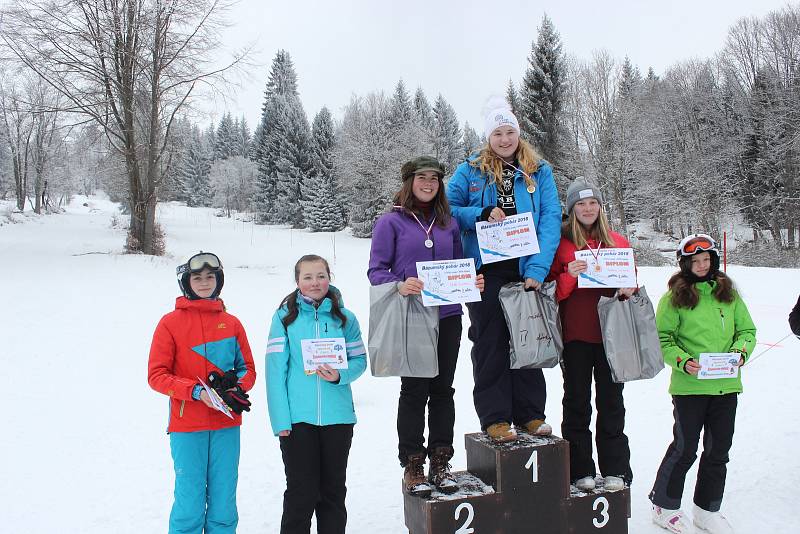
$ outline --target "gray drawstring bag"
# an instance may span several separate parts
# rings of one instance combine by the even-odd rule
[[[555,296],[556,283],[553,281],[542,284],[536,291],[525,291],[523,282],[505,284],[499,291],[499,299],[510,334],[510,369],[533,368],[551,368],[559,364],[563,347],[560,322]]]
[[[616,297],[601,297],[597,306],[605,352],[611,371],[613,382],[620,383],[643,379],[650,379],[657,375],[664,366],[664,362],[657,330],[653,305],[644,287],[640,287],[638,292],[622,302]]]
[[[372,375],[378,377],[398,376],[403,377],[432,378],[439,374],[437,350],[439,327],[439,307],[425,307],[418,295],[401,296],[398,291],[399,282],[392,282],[370,287],[370,308],[368,350]]]

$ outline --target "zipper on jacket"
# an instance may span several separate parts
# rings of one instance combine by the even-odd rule
[[[181,406],[179,412],[179,417],[182,417],[183,415],[185,403],[185,399],[181,401]]]
[[[725,321],[724,314],[722,308],[719,308],[719,310],[721,321],[723,331],[724,333],[725,327]]]
[[[318,414],[317,425],[320,426],[322,425],[321,416],[321,386],[319,374],[315,372],[317,383],[316,382],[317,390],[317,412]],[[316,336],[319,340],[320,337],[320,333],[318,315],[318,310],[315,306],[314,310],[315,328]]]

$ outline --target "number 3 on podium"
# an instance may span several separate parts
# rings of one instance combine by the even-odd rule
[[[608,523],[609,519],[608,508],[609,510],[609,504],[608,500],[604,497],[599,497],[594,501],[592,509],[596,511],[601,507],[600,512],[600,520],[593,518],[592,522],[595,528],[602,528]]]

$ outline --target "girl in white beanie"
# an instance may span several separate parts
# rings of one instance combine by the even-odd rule
[[[470,323],[469,337],[473,344],[472,355],[475,386],[473,392],[475,406],[482,428],[492,439],[503,441],[515,439],[516,435],[511,426],[533,434],[548,435],[552,430],[545,420],[546,387],[541,369],[509,369],[509,331],[500,306],[499,291],[504,284],[524,281],[526,288],[538,288],[546,277],[559,241],[561,209],[550,165],[525,141],[520,138],[519,122],[501,98],[490,101],[484,110],[487,144],[458,167],[448,183],[447,196],[454,216],[459,223],[465,257],[474,257],[479,274],[484,274],[485,286],[482,301],[468,304]],[[507,215],[532,213],[540,249],[540,253],[484,265],[481,261],[475,226],[478,221],[502,221]]]

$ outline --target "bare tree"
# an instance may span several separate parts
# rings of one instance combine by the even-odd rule
[[[83,115],[100,126],[112,147],[125,159],[131,218],[128,249],[149,254],[157,252],[155,217],[158,186],[170,169],[169,136],[177,114],[189,101],[200,84],[211,88],[224,79],[224,73],[240,63],[246,53],[238,54],[226,65],[213,66],[210,53],[218,48],[217,34],[226,2],[215,0],[15,0],[4,13],[2,39],[15,57],[59,92],[69,105],[63,109]]]
[[[0,78],[0,115],[2,129],[10,150],[17,210],[23,211],[28,190],[28,174],[29,152],[33,130],[33,117],[27,111],[18,81],[18,80],[5,73]]]

